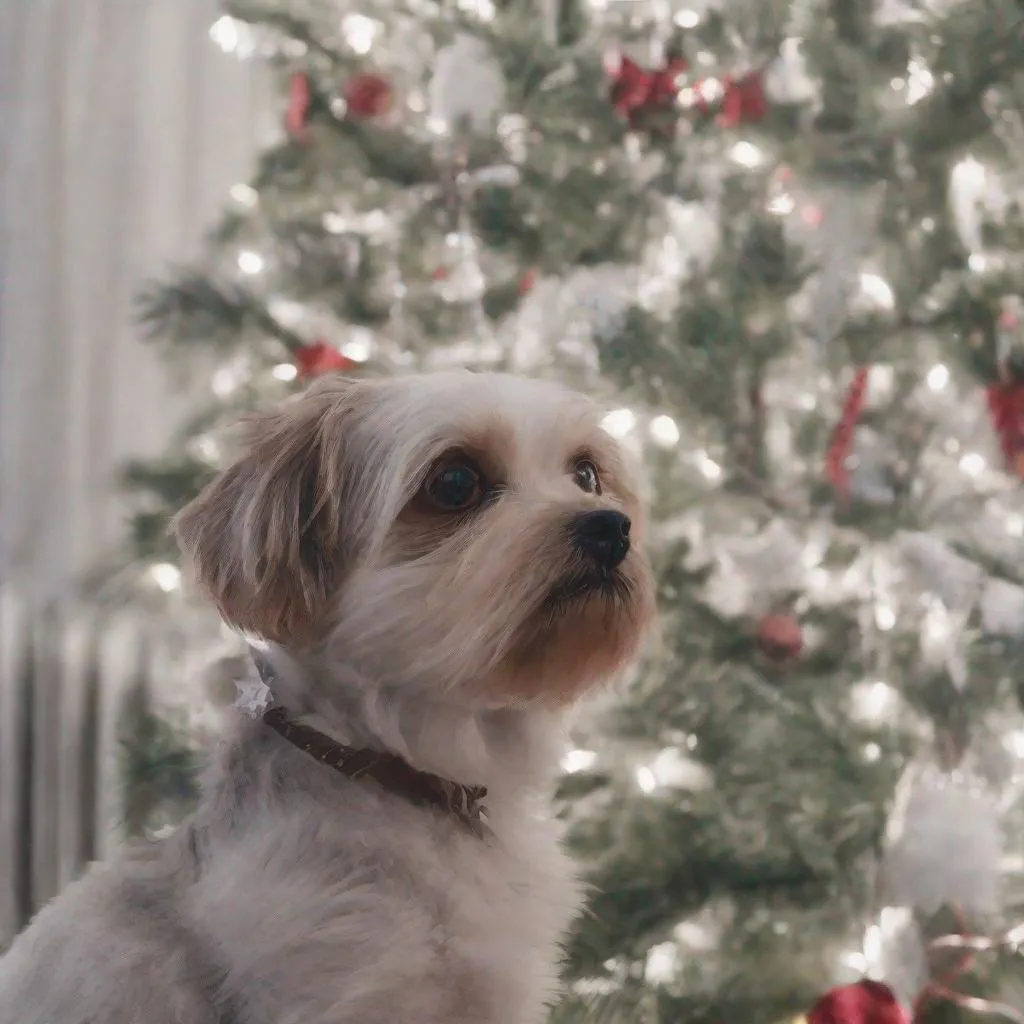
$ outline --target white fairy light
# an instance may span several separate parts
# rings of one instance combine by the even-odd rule
[[[699,452],[696,457],[697,466],[700,471],[708,480],[715,481],[719,480],[722,475],[722,469],[720,465],[710,458],[706,452]]]
[[[767,207],[768,212],[780,216],[786,216],[792,213],[795,208],[795,200],[787,192],[774,197],[768,202]]]
[[[875,763],[880,760],[882,753],[881,747],[876,742],[870,742],[863,747],[862,754],[865,761],[869,763]]]
[[[360,337],[349,341],[341,347],[342,354],[355,362],[364,362],[369,359],[371,350],[371,343],[369,338]]]
[[[352,14],[346,16],[342,21],[342,31],[349,46],[355,53],[362,55],[369,53],[382,26],[377,22],[362,14]]]
[[[740,141],[735,144],[730,151],[730,156],[733,161],[741,166],[751,169],[758,167],[764,162],[764,153],[753,144],[747,141]]]
[[[642,792],[649,794],[653,792],[657,787],[657,779],[651,768],[647,766],[641,766],[636,771],[635,775],[637,783]]]
[[[659,415],[652,420],[649,425],[649,431],[652,439],[656,443],[665,447],[671,447],[679,441],[680,433],[678,426],[672,418],[666,415]]]
[[[257,206],[259,196],[257,191],[247,184],[243,183],[238,183],[231,187],[229,191],[229,195],[232,200],[240,205],[250,208]]]
[[[220,449],[217,443],[212,437],[207,436],[203,436],[196,439],[195,445],[201,457],[211,462],[216,461],[220,455]]]
[[[959,461],[959,468],[967,475],[976,477],[982,473],[986,467],[986,460],[980,453],[972,452],[963,455]]]
[[[690,29],[695,28],[700,22],[700,16],[697,11],[689,9],[684,9],[677,12],[672,20],[681,28]]]
[[[872,723],[879,723],[892,717],[897,705],[897,694],[894,688],[883,681],[874,681],[859,684],[852,689],[850,697],[854,716],[860,720]]]
[[[244,250],[238,254],[237,263],[240,271],[248,275],[257,275],[264,269],[265,261],[261,255],[251,250]]]
[[[621,408],[608,413],[602,420],[601,425],[606,432],[614,437],[619,438],[626,436],[633,430],[636,424],[636,417],[632,410],[625,408]]]
[[[242,59],[250,57],[254,50],[252,29],[243,22],[225,14],[214,22],[209,31],[209,37],[224,53],[233,54]]]
[[[180,586],[181,578],[181,571],[171,563],[157,563],[150,567],[149,574],[158,588],[167,593],[174,591]]]
[[[896,615],[894,609],[888,605],[884,604],[879,604],[875,610],[875,620],[877,628],[883,631],[889,631],[893,629],[896,623]]]
[[[561,761],[561,769],[568,774],[573,774],[588,769],[595,763],[597,756],[594,751],[582,749],[573,749],[565,754]]]
[[[914,58],[909,62],[906,83],[906,100],[909,105],[915,105],[930,94],[934,87],[935,79],[931,71],[920,58]]]
[[[1007,751],[1015,757],[1024,759],[1024,730],[1015,730],[1006,735],[1003,742]]]
[[[886,309],[892,309],[895,304],[894,293],[886,280],[878,274],[873,272],[861,272],[859,280],[861,292],[879,306]]]
[[[970,270],[976,273],[982,273],[988,268],[988,259],[983,253],[972,253],[968,258],[968,266]]]
[[[670,983],[677,975],[680,963],[680,957],[679,950],[673,942],[665,942],[654,946],[648,952],[645,965],[645,978],[648,983],[656,986]]]
[[[246,367],[240,362],[233,362],[220,367],[211,375],[211,388],[218,397],[226,398],[238,389],[247,377]]]
[[[274,377],[278,380],[286,382],[294,380],[297,376],[298,371],[295,365],[287,363],[282,363],[275,366],[271,372]]]
[[[929,371],[926,378],[927,385],[933,391],[940,391],[946,388],[949,382],[950,376],[949,370],[945,365],[940,363],[932,367]]]

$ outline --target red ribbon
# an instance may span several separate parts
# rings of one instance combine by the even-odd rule
[[[864,367],[857,370],[846,394],[843,405],[841,416],[828,447],[825,463],[826,476],[839,494],[844,498],[849,495],[850,475],[846,464],[852,448],[855,431],[863,410],[869,378],[869,368]]]
[[[357,364],[344,355],[338,349],[321,340],[299,348],[295,351],[294,356],[299,378],[304,379],[317,376],[327,372],[348,370]]]
[[[856,983],[834,989],[822,996],[807,1015],[808,1024],[910,1024],[910,1019],[890,989],[880,982],[864,979]]]
[[[285,127],[288,134],[293,138],[300,140],[304,139],[306,135],[307,117],[311,103],[312,96],[308,76],[300,71],[292,74],[289,82],[288,101],[285,117]]]
[[[687,68],[687,64],[682,58],[672,58],[662,69],[646,70],[627,56],[617,55],[609,60],[606,65],[611,76],[610,99],[616,112],[625,118],[632,129],[639,127],[645,115],[672,108],[680,89],[679,77]]]
[[[1008,469],[1024,479],[1024,384],[1015,382],[990,384],[986,389],[986,400],[992,425],[997,438]]]
[[[718,119],[723,126],[729,128],[744,123],[751,123],[762,120],[768,113],[768,101],[764,91],[763,76],[761,70],[754,70],[736,80],[727,78],[724,83],[724,95]]]

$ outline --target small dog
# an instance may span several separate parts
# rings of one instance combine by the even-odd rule
[[[633,659],[654,612],[652,577],[641,552],[643,512],[623,454],[603,430],[592,402],[552,384],[464,371],[379,380],[323,379],[293,403],[254,421],[244,455],[180,513],[174,528],[200,582],[229,624],[261,639],[273,676],[274,707],[256,721],[240,715],[206,779],[199,810],[167,839],[126,848],[113,862],[95,867],[41,912],[0,962],[0,1024],[528,1024],[540,1021],[556,989],[559,939],[579,903],[579,888],[559,847],[558,824],[542,813],[544,792],[558,766],[564,709]]]

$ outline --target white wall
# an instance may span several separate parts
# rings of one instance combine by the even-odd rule
[[[202,234],[214,221],[230,184],[246,178],[270,110],[260,69],[220,53],[207,35],[217,15],[216,0],[5,0],[0,5],[0,487],[0,578],[20,580],[42,598],[58,595],[122,535],[122,510],[109,485],[118,466],[127,456],[161,452],[182,406],[166,368],[132,323],[133,294],[142,280],[196,253]]]

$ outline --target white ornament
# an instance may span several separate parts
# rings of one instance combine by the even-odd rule
[[[485,131],[505,105],[506,83],[500,67],[485,43],[476,37],[460,34],[453,42],[439,51],[435,63],[435,70],[429,85],[429,107],[431,116],[440,130],[448,130],[467,120],[475,131]]]
[[[235,706],[253,719],[258,718],[270,708],[273,702],[273,697],[270,688],[254,674],[242,681],[236,681],[236,687],[238,694]]]
[[[894,812],[887,829],[888,847],[884,871],[887,902],[933,913],[944,905],[954,905],[969,913],[993,913],[999,908],[1001,859],[1003,842],[998,809],[981,780],[962,771],[953,776],[932,765],[911,767],[900,785]]]

